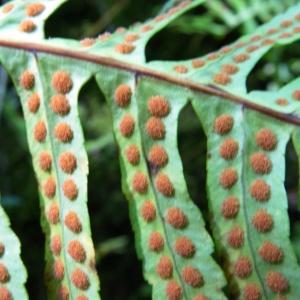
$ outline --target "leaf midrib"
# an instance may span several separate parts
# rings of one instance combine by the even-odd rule
[[[246,180],[245,171],[245,167],[247,163],[248,156],[245,150],[246,142],[245,143],[246,135],[246,129],[244,123],[245,122],[241,122],[242,130],[242,148],[241,155],[242,159],[241,172],[242,198],[243,196],[242,206],[245,218],[245,221],[246,235],[249,246],[250,253],[254,263],[253,262],[254,268],[256,273],[263,292],[263,299],[268,300],[270,299],[266,290],[263,279],[258,268],[258,263],[256,259],[256,256],[254,248],[252,241],[251,236],[249,225],[250,222],[248,213],[246,199],[247,199],[246,194],[247,192],[244,184]],[[241,110],[242,115],[244,115],[244,111],[245,109],[243,106]]]
[[[65,277],[68,284],[69,290],[72,291],[72,287],[70,279],[71,272],[69,270],[69,266],[66,254],[65,239],[65,228],[63,224],[63,219],[64,203],[62,195],[61,190],[58,186],[58,185],[61,181],[57,164],[57,160],[55,158],[53,163],[54,167],[56,180],[57,180],[56,185],[56,193],[57,191],[59,195],[58,197],[59,201],[60,213],[60,223],[62,238],[62,245],[63,245],[62,249],[64,261],[64,266],[65,270],[68,275],[69,276],[63,276]],[[47,105],[48,104],[44,102],[46,101],[41,101],[44,108],[46,119],[47,127],[48,131],[50,129],[49,124],[49,115]],[[51,149],[52,157],[55,157],[54,152],[55,154],[55,147],[53,143],[53,138],[49,138],[49,142]],[[36,59],[36,63],[38,70],[40,70],[40,66],[37,58],[35,54],[34,57],[35,61]],[[70,299],[73,300],[73,294],[71,291],[70,295]],[[44,87],[43,77],[41,75],[42,85]],[[45,100],[45,97],[42,98]],[[50,133],[49,131],[48,134]]]
[[[130,63],[126,63],[122,61],[113,58],[96,55],[95,54],[85,53],[73,50],[30,42],[21,42],[9,40],[0,40],[0,47],[10,48],[23,50],[34,54],[38,52],[57,56],[71,58],[92,63],[97,65],[101,65],[117,69],[121,69],[134,74],[138,77],[144,76],[153,78],[187,88],[194,91],[218,97],[222,100],[227,100],[244,106],[250,109],[260,112],[264,114],[291,124],[300,125],[300,118],[295,115],[283,113],[277,111],[252,102],[242,97],[232,94],[213,85],[207,85],[194,82],[189,79],[188,80],[180,78],[142,66]]]

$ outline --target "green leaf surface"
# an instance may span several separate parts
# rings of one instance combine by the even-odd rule
[[[17,237],[10,227],[10,223],[8,217],[2,207],[0,205],[0,272],[1,276],[0,295],[4,299],[10,299],[5,297],[10,297],[14,299],[28,299],[28,296],[24,286],[27,278],[27,273],[22,261],[20,257],[20,243]]]
[[[291,127],[237,105],[230,105],[215,97],[201,97],[197,95],[192,102],[208,138],[208,153],[209,157],[207,165],[208,176],[207,185],[210,202],[210,207],[213,217],[212,222],[215,237],[228,269],[228,274],[239,288],[236,293],[245,293],[250,284],[255,284],[258,289],[262,299],[274,299],[277,293],[288,294],[291,299],[296,299],[299,292],[299,283],[300,270],[289,240],[289,221],[287,211],[287,199],[284,186],[285,166],[285,161],[284,157],[286,145],[290,137]],[[274,136],[274,147],[266,148],[271,142],[269,136],[257,139],[262,130],[271,131]],[[220,118],[224,117],[233,119],[233,127],[219,127]],[[218,129],[230,128],[225,132],[220,133]],[[274,287],[275,278],[278,286]],[[266,146],[261,148],[261,143]]]
[[[123,189],[128,198],[133,225],[136,233],[137,248],[140,255],[144,260],[145,274],[146,279],[153,285],[153,299],[165,299],[166,295],[170,296],[168,291],[174,279],[184,299],[192,299],[198,295],[206,295],[215,299],[226,299],[220,291],[225,283],[222,273],[210,256],[213,251],[213,245],[205,229],[200,213],[189,197],[183,174],[181,160],[177,148],[177,129],[178,115],[187,102],[187,94],[175,85],[171,89],[169,84],[162,85],[158,81],[141,78],[135,83],[134,79],[129,73],[117,74],[108,69],[103,69],[95,76],[109,103],[113,115],[115,136],[120,148],[122,173],[122,181]],[[167,129],[164,138],[156,139],[150,138],[146,123],[151,117],[147,108],[150,98],[158,95],[166,98],[170,106],[170,112],[163,118],[163,125]],[[131,87],[132,93],[130,104],[124,108],[120,108],[115,101],[115,92],[119,86],[125,84]],[[168,158],[165,166],[159,167],[149,160],[149,155],[155,146],[161,146],[167,154]],[[183,237],[192,242],[196,252],[186,257],[179,254],[174,244]],[[181,212],[186,217],[186,224],[177,228],[168,223],[168,213],[174,209]],[[186,267],[191,267],[201,273],[202,281],[196,286],[191,286],[185,277],[184,272]],[[158,270],[160,260],[164,257],[168,257],[173,267],[173,274],[163,279]],[[165,174],[170,182],[170,187],[175,190],[170,195],[162,194],[157,181],[161,174]],[[143,216],[143,208],[150,200],[156,212],[154,219],[147,222]],[[158,233],[164,242],[164,246],[155,252],[151,247],[151,237],[152,233]],[[134,129],[129,136],[123,134],[124,119],[130,115],[134,120]],[[129,161],[127,152],[130,147],[135,147],[139,153],[139,161],[135,164]],[[146,182],[142,189],[139,185],[144,177]],[[176,222],[180,222],[180,217],[176,215]],[[184,247],[188,247],[188,242],[184,240]],[[158,122],[162,121],[157,118]]]
[[[0,60],[13,78],[17,91],[20,96],[27,127],[27,138],[33,159],[33,163],[40,189],[42,223],[43,229],[46,234],[46,275],[50,278],[47,282],[50,300],[56,298],[58,293],[63,289],[69,293],[70,297],[75,298],[79,295],[84,294],[94,299],[98,299],[99,284],[95,270],[95,256],[91,237],[89,219],[86,203],[87,199],[87,183],[88,163],[84,146],[82,130],[79,121],[77,107],[78,94],[82,86],[90,78],[90,71],[85,68],[86,64],[80,64],[71,60],[62,60],[57,66],[57,60],[48,55],[42,54],[38,55],[16,52],[14,61],[9,59],[13,51],[1,51]],[[70,91],[63,92],[67,95],[60,94],[54,84],[49,84],[57,72],[63,72],[67,78],[58,78],[59,83],[63,79],[71,81]],[[34,77],[33,85],[28,88],[24,88],[25,76],[29,69]],[[58,236],[61,242],[61,251],[50,251],[52,245]],[[53,97],[58,95],[65,101],[68,108],[63,114],[63,104],[54,102]],[[32,110],[32,101],[38,97],[39,104],[35,111]],[[65,220],[69,220],[68,225]]]

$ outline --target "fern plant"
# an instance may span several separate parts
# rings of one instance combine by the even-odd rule
[[[24,1],[16,0],[2,6],[0,18],[0,61],[12,78],[21,101],[26,125],[28,142],[40,193],[41,222],[45,235],[46,280],[49,299],[99,299],[99,282],[95,269],[95,258],[87,208],[87,184],[88,162],[77,107],[78,92],[90,78],[94,77],[105,97],[113,118],[114,134],[119,147],[123,191],[127,196],[138,256],[143,260],[145,278],[153,287],[153,299],[179,300],[184,299],[200,300],[235,299],[255,300],[264,299],[298,299],[300,292],[300,270],[289,239],[289,221],[287,211],[287,198],[284,185],[286,144],[292,138],[299,156],[299,103],[300,97],[299,78],[275,92],[267,91],[247,92],[246,84],[247,76],[262,56],[272,48],[290,44],[300,38],[300,5],[296,4],[264,25],[233,43],[203,57],[177,62],[158,61],[146,63],[145,48],[150,38],[186,11],[201,5],[221,4],[217,1],[207,2],[203,0],[185,1],[165,8],[161,14],[143,23],[136,24],[126,30],[122,28],[111,34],[103,34],[96,38],[87,38],[81,41],[44,37],[44,22],[65,0]],[[208,233],[202,215],[189,196],[177,143],[178,114],[191,102],[207,137],[207,189],[211,218],[212,238]],[[7,218],[1,209],[0,230],[0,300],[27,299],[24,287],[26,273],[19,257],[19,243],[9,227]],[[276,7],[281,7],[276,1],[268,1]],[[237,4],[245,2],[230,1]]]

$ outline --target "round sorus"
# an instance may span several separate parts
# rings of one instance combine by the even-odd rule
[[[263,40],[261,44],[264,46],[270,46],[274,44],[275,42],[275,40],[273,39],[266,39],[264,40]]]
[[[156,267],[156,271],[159,276],[163,279],[167,279],[172,277],[173,271],[173,265],[171,259],[167,256],[162,256],[159,261]]]
[[[240,257],[239,257],[237,261],[235,262],[234,267],[234,273],[237,277],[242,278],[244,278],[249,277],[252,272],[252,265],[250,259],[247,257],[242,257],[244,256]]]
[[[232,47],[226,46],[220,49],[220,51],[221,53],[226,54],[232,51]]]
[[[276,264],[282,262],[283,258],[283,252],[278,246],[273,243],[269,241],[267,241],[262,244],[262,246],[258,249],[259,254],[263,260],[267,262],[272,264]]]
[[[58,280],[62,280],[64,276],[64,265],[61,259],[56,259],[53,265],[53,274],[55,279]]]
[[[0,242],[0,258],[4,255],[5,249],[5,248],[4,244]]]
[[[170,108],[169,103],[165,97],[159,95],[157,96],[150,97],[147,103],[147,107],[149,112],[152,116],[160,118],[164,117],[168,115],[170,111]]]
[[[284,39],[291,38],[292,37],[292,33],[286,32],[282,33],[279,37],[280,39]]]
[[[298,27],[300,26],[296,27],[293,29],[293,33],[299,34],[300,32],[300,27]]]
[[[209,61],[212,61],[217,59],[221,56],[217,53],[212,53],[208,55],[207,58]]]
[[[150,149],[148,157],[149,161],[153,166],[158,167],[163,167],[168,161],[168,156],[164,147],[159,145],[155,145]]]
[[[237,73],[239,69],[236,65],[232,64],[223,64],[221,68],[222,72],[229,74],[233,74]]]
[[[84,248],[81,242],[77,240],[73,240],[69,242],[68,247],[68,252],[71,257],[76,261],[81,263],[85,261],[86,257],[86,253]]]
[[[10,276],[8,271],[5,265],[1,263],[0,264],[0,283],[5,283],[9,281],[10,280]]]
[[[200,68],[204,66],[205,65],[205,61],[204,60],[196,59],[197,60],[193,60],[192,63],[193,68]]]
[[[293,99],[298,100],[299,102],[300,98],[300,90],[295,90],[292,95]]]
[[[163,173],[160,173],[156,176],[155,181],[155,185],[157,190],[162,194],[167,197],[171,197],[174,196],[175,191],[174,187],[172,183],[167,175]]]
[[[162,251],[164,247],[164,240],[162,236],[159,232],[152,232],[150,236],[148,242],[148,246],[151,251],[158,252]]]
[[[77,160],[74,154],[70,152],[63,152],[59,157],[59,165],[62,170],[66,173],[71,174],[74,172],[77,167]]]
[[[47,220],[48,220],[50,224],[54,225],[58,223],[60,220],[60,213],[58,204],[54,203],[52,203],[47,211]]]
[[[249,59],[249,55],[247,54],[238,54],[240,55],[236,55],[234,58],[234,61],[238,63],[241,63]]]
[[[60,286],[57,292],[57,299],[60,300],[69,300],[69,290],[66,286],[62,285],[64,286]]]
[[[4,5],[2,9],[2,12],[5,13],[9,13],[14,7],[14,5],[10,3],[9,3],[5,5]]]
[[[114,98],[115,102],[118,106],[123,108],[128,106],[130,104],[132,95],[132,91],[129,85],[125,84],[120,84],[116,89],[114,94]]]
[[[133,117],[131,115],[127,114],[122,119],[119,125],[119,127],[121,134],[125,137],[129,137],[133,134],[135,126],[135,122]]]
[[[231,138],[227,138],[221,145],[219,150],[220,156],[226,160],[229,160],[234,159],[238,151],[239,147],[238,143],[233,139]]]
[[[146,222],[150,222],[154,220],[156,217],[156,209],[154,205],[151,200],[146,200],[143,204],[140,210],[141,215]]]
[[[281,106],[285,106],[288,105],[288,100],[284,98],[278,98],[276,101],[277,104]]]
[[[55,196],[56,190],[56,185],[55,180],[51,177],[49,178],[48,178],[45,182],[43,186],[43,189],[45,196],[51,199]]]
[[[222,85],[226,85],[230,83],[231,82],[231,78],[230,77],[227,73],[223,72],[219,73],[218,73],[213,76],[213,80],[215,84],[216,83]]]
[[[28,99],[27,103],[28,109],[31,113],[36,113],[38,110],[40,106],[40,98],[38,94],[37,93],[33,93]]]
[[[34,139],[39,142],[44,142],[46,138],[47,132],[46,126],[44,122],[45,121],[38,121],[35,126],[34,129]]]
[[[253,283],[250,283],[246,284],[243,290],[243,296],[245,300],[261,300],[261,293],[260,289],[257,284]]]
[[[139,35],[137,34],[131,33],[133,34],[129,34],[125,36],[125,42],[132,43],[130,42],[134,42],[139,39]]]
[[[71,179],[66,179],[64,183],[63,184],[63,192],[66,197],[71,200],[75,200],[77,198],[78,194],[78,190],[77,186],[73,180]]]
[[[263,209],[261,209],[257,211],[252,218],[252,224],[256,229],[257,231],[262,233],[267,232],[271,230],[273,226],[273,220],[272,216]]]
[[[174,67],[174,69],[177,73],[184,74],[188,72],[188,68],[186,66],[182,65],[178,65]]]
[[[253,181],[250,187],[250,193],[253,198],[258,201],[263,202],[269,200],[271,194],[270,187],[265,181],[261,179],[258,179]]]
[[[68,72],[61,70],[59,71],[58,71],[53,74],[51,83],[56,92],[63,94],[69,93],[73,86],[73,82]]]
[[[181,273],[182,273],[182,277],[185,282],[189,285],[193,287],[199,287],[203,286],[204,282],[204,279],[202,274],[197,269],[190,266],[186,266],[188,267],[184,267]]]
[[[229,115],[225,114],[216,118],[214,124],[214,131],[219,134],[222,135],[226,134],[227,133],[232,129],[234,122],[233,118]]]
[[[75,211],[70,211],[65,217],[64,222],[68,229],[75,233],[77,233],[81,232],[82,228],[82,225],[78,216]]]
[[[110,39],[111,35],[111,33],[109,32],[105,32],[103,33],[98,36],[98,40],[102,42],[104,42]]]
[[[261,152],[257,152],[253,154],[252,154],[250,158],[250,163],[252,168],[255,173],[260,174],[266,174],[270,173],[272,166],[272,164],[267,155]]]
[[[178,300],[182,299],[182,295],[183,293],[182,289],[179,284],[175,281],[173,281],[173,280],[169,282],[166,287],[166,295],[168,300]]]
[[[220,175],[219,181],[222,187],[226,189],[230,189],[237,181],[238,180],[238,176],[237,171],[233,168],[227,168],[223,170]]]
[[[128,162],[132,164],[133,165],[138,165],[140,161],[140,153],[138,147],[136,145],[132,144],[133,145],[128,146],[125,152],[126,157]]]
[[[250,45],[250,46],[246,48],[246,51],[250,53],[257,51],[260,47],[255,45]]]
[[[222,209],[221,207],[222,214],[224,218],[235,218],[238,213],[240,208],[240,204],[237,198],[232,196],[230,196],[224,200],[222,204]]]
[[[122,43],[124,44],[119,44],[115,46],[115,51],[121,54],[129,54],[133,52],[135,48],[135,46],[131,44],[127,43]]]
[[[27,90],[29,90],[33,88],[35,83],[35,78],[32,72],[28,70],[25,70],[21,75],[19,80],[21,87]]]
[[[255,35],[251,37],[250,41],[255,42],[260,41],[262,38],[263,37],[259,35]]]
[[[186,216],[180,208],[176,207],[172,207],[168,209],[165,218],[167,223],[177,229],[181,229],[187,226],[188,222],[188,220]]]
[[[192,299],[195,300],[209,300],[209,298],[204,295],[200,295],[202,294],[196,296]]]
[[[39,156],[39,166],[43,171],[47,172],[51,170],[52,160],[51,155],[47,152],[43,151],[45,152],[41,152]]]
[[[72,272],[71,276],[71,280],[75,287],[82,290],[86,290],[89,288],[90,284],[87,274],[85,272],[78,268],[77,268]]]
[[[12,294],[9,291],[6,287],[2,286],[0,288],[0,299],[3,300],[13,300]]]
[[[80,41],[80,45],[84,47],[89,47],[93,46],[96,42],[96,39],[92,38],[85,38]]]
[[[68,114],[70,110],[70,105],[65,95],[61,94],[55,94],[51,99],[50,105],[53,112],[55,113],[63,116]]]
[[[255,138],[257,146],[261,147],[264,150],[269,151],[274,150],[277,144],[277,140],[276,136],[273,132],[273,131],[267,128],[263,128],[257,132]]]
[[[268,35],[272,35],[278,32],[279,31],[275,28],[272,28],[268,30],[267,33]]]
[[[188,258],[193,256],[196,250],[194,243],[188,238],[184,236],[183,236],[176,239],[174,247],[177,254],[185,258]]]
[[[266,278],[265,278],[267,286],[275,293],[281,293],[285,292],[289,289],[289,285],[288,281],[282,273],[273,271],[270,271],[266,276]]]
[[[227,240],[228,244],[233,248],[239,248],[243,246],[244,240],[244,231],[239,227],[235,227],[231,229],[228,235]]]
[[[284,28],[290,27],[293,23],[291,20],[283,20],[280,24],[281,27]]]
[[[72,141],[73,137],[73,132],[71,128],[67,123],[62,122],[58,124],[57,124],[54,130],[55,137],[60,141],[64,143],[67,143]]]
[[[33,32],[36,28],[36,26],[34,22],[30,20],[26,20],[22,21],[19,25],[19,30],[23,32],[29,33]]]
[[[76,300],[88,300],[88,298],[87,297],[83,295],[80,295],[76,297]]]
[[[244,47],[245,47],[246,43],[244,41],[240,41],[235,44],[235,48],[238,49]]]
[[[61,249],[61,239],[59,235],[54,235],[51,240],[51,242],[50,247],[53,254],[57,256],[60,255]]]
[[[134,176],[132,180],[132,186],[135,191],[141,194],[143,194],[147,193],[148,187],[148,180],[147,176],[143,173],[139,171],[134,175]]]
[[[147,32],[153,29],[153,27],[149,25],[146,25],[142,27],[141,30],[143,32]]]
[[[146,124],[146,131],[149,136],[153,139],[156,140],[163,139],[165,136],[165,127],[163,123],[160,119],[155,117],[150,117],[152,118],[149,118]]]
[[[43,4],[39,3],[30,3],[32,4],[28,4],[26,8],[26,14],[31,17],[33,17],[37,16],[43,12],[45,8],[45,6]]]
[[[164,20],[165,20],[166,16],[164,15],[160,15],[154,18],[155,23],[156,22],[160,22]]]

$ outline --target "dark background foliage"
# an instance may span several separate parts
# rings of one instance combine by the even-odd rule
[[[97,267],[101,280],[101,291],[103,299],[117,300],[118,299],[142,300],[151,298],[151,287],[143,281],[142,266],[135,253],[134,239],[129,220],[127,203],[121,191],[118,151],[112,134],[110,114],[106,106],[102,95],[92,79],[83,89],[80,94],[79,104],[80,114],[85,135],[90,167],[88,191],[92,231],[97,257]],[[31,299],[45,300],[45,288],[43,280],[44,255],[44,237],[41,230],[38,190],[28,150],[23,119],[19,101],[12,85],[5,72],[0,69],[0,190],[2,194],[1,202],[11,219],[12,226],[22,242],[22,256],[29,274],[27,286]],[[73,0],[66,4],[50,18],[46,25],[47,37],[63,37],[80,39],[89,36],[94,36],[105,31],[113,31],[121,25],[126,27],[137,21],[142,21],[158,13],[165,1],[154,0],[150,1],[130,0]],[[183,17],[153,38],[146,49],[147,60],[167,59],[169,60],[186,59],[205,54],[233,41],[245,32],[242,25],[235,28],[225,28],[222,34],[207,31],[212,28],[206,19],[200,19],[208,13],[205,8],[197,8],[188,14],[194,18],[199,16],[199,22],[190,30]],[[201,209],[207,221],[209,221],[205,192],[206,142],[204,134],[190,106],[181,113],[178,138],[186,177],[192,198]],[[300,74],[300,63],[296,58],[300,47],[298,42],[286,49],[280,48],[268,53],[249,76],[248,89],[276,89]],[[300,217],[296,206],[298,175],[298,163],[293,147],[289,144],[287,154],[286,186],[288,191],[293,243],[298,254],[300,254]]]

